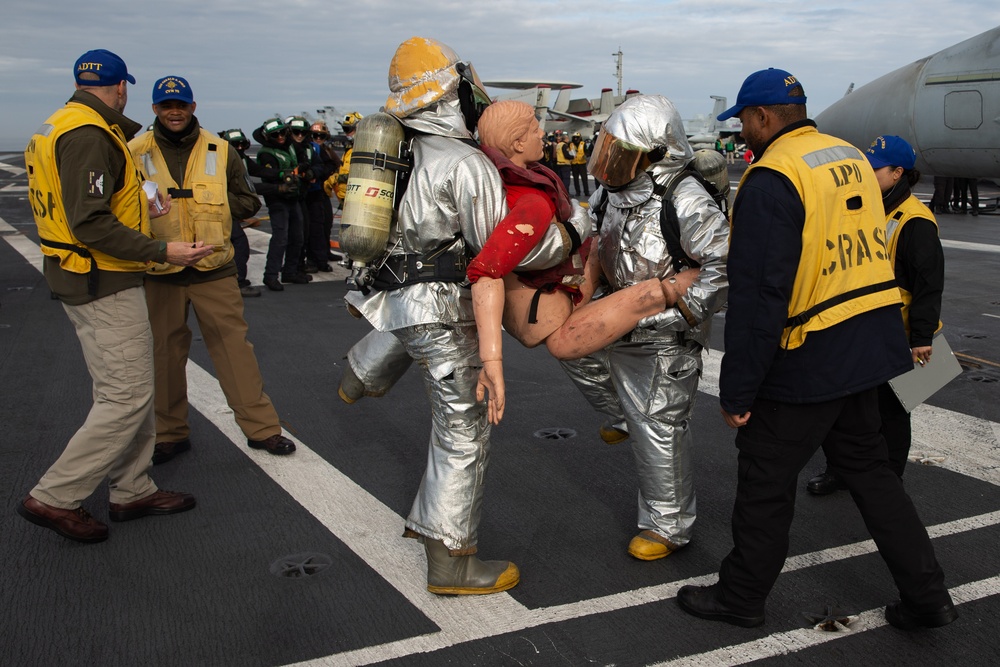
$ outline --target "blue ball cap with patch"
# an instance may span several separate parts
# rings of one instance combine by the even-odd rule
[[[152,104],[158,104],[172,100],[180,101],[184,103],[191,104],[194,100],[192,91],[190,86],[184,78],[172,75],[161,78],[154,83],[152,94]]]
[[[877,169],[888,166],[895,167],[901,167],[907,171],[914,168],[916,158],[914,150],[907,141],[898,136],[892,135],[883,135],[875,139],[865,153],[867,158],[873,169]]]
[[[118,55],[103,49],[87,51],[75,62],[74,73],[76,83],[82,86],[102,87],[116,85],[123,80],[135,85],[136,79],[128,73],[125,62]]]
[[[718,121],[724,121],[739,114],[744,108],[752,106],[766,106],[782,104],[806,104],[806,98],[804,94],[790,96],[791,91],[797,88],[804,93],[801,85],[793,75],[786,71],[772,68],[755,72],[747,77],[739,91],[736,104],[716,117]]]

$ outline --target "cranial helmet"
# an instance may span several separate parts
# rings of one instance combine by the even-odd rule
[[[460,60],[456,52],[444,44],[429,38],[413,37],[398,47],[391,62],[388,76],[390,92],[384,109],[399,118],[404,118],[414,112],[432,105],[452,94],[457,94],[468,130],[473,131],[483,110],[491,101],[471,63]]]
[[[323,121],[317,121],[312,124],[310,129],[315,139],[322,141],[329,139],[330,135],[327,124]]]
[[[290,132],[297,132],[309,134],[310,130],[308,121],[303,116],[291,116],[284,120]]]
[[[359,112],[351,112],[346,115],[340,123],[345,132],[349,132],[355,129],[358,122],[364,118]]]
[[[231,129],[220,132],[219,136],[235,147],[242,149],[248,148],[250,145],[250,141],[241,129]]]
[[[282,119],[276,117],[265,121],[262,127],[262,131],[264,135],[270,138],[274,138],[285,135],[287,132],[287,126]]]

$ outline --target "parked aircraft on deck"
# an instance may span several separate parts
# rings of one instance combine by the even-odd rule
[[[638,90],[630,89],[623,95],[614,95],[611,88],[603,88],[600,98],[581,98],[571,99],[571,90],[582,88],[582,84],[569,82],[508,79],[483,82],[485,86],[495,88],[518,91],[499,95],[494,99],[513,99],[523,101],[535,107],[542,129],[549,133],[559,130],[565,133],[572,134],[578,132],[585,138],[589,138],[614,109],[631,96],[638,94]],[[557,91],[554,103],[550,104],[553,89]]]
[[[917,152],[917,169],[926,174],[968,178],[1000,177],[1000,25],[971,38],[891,72],[853,91],[818,115],[816,121],[821,131],[840,137],[865,150],[876,136],[887,134],[898,135],[907,140]]]
[[[713,95],[709,97],[714,100],[712,112],[707,116],[699,115],[692,119],[683,121],[687,137],[694,150],[706,149],[714,149],[717,139],[739,134],[742,130],[742,126],[738,118],[732,118],[725,121],[717,121],[716,117],[728,108],[727,97]]]

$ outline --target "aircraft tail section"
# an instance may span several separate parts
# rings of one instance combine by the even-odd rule
[[[717,126],[718,122],[716,119],[721,114],[728,108],[727,97],[723,96],[718,96],[712,95],[711,97],[714,101],[713,109],[707,123],[707,132],[710,133],[716,132],[718,128]]]
[[[568,110],[570,101],[570,94],[571,88],[568,86],[564,86],[559,91],[555,102],[552,108],[553,111],[560,112],[565,112]]]
[[[614,100],[611,88],[603,88],[600,99],[599,106],[597,112],[601,114],[610,114],[614,109]]]

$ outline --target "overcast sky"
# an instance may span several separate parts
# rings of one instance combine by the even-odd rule
[[[842,96],[852,81],[858,87],[890,71],[1000,24],[1000,3],[995,0],[864,0],[816,1],[720,0],[570,1],[528,0],[364,0],[352,3],[311,0],[173,0],[165,4],[95,0],[43,0],[25,3],[5,2],[0,37],[0,150],[21,150],[32,132],[73,93],[72,66],[87,49],[105,48],[122,56],[138,83],[130,88],[126,115],[144,124],[151,122],[150,96],[154,80],[170,73],[188,78],[198,104],[197,117],[212,132],[239,126],[247,133],[278,112],[283,116],[333,106],[339,111],[375,112],[386,101],[388,64],[397,45],[412,36],[432,37],[447,44],[473,63],[483,80],[511,78],[556,79],[584,84],[572,97],[598,97],[602,87],[616,88],[614,52],[623,51],[623,87],[669,96],[686,119],[711,110],[710,95],[726,95],[732,104],[743,78],[753,71],[771,66],[789,70],[804,84],[812,117]]]

